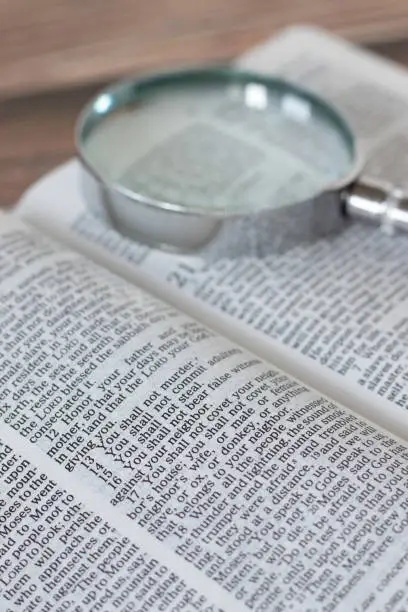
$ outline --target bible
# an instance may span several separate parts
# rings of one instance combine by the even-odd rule
[[[0,608],[6,612],[173,611],[364,611],[403,610],[408,606],[406,567],[408,560],[408,344],[406,239],[365,226],[349,226],[342,232],[261,260],[253,258],[207,262],[203,257],[168,255],[128,241],[115,233],[102,211],[81,196],[79,170],[75,161],[31,188],[13,214],[0,218]],[[317,30],[295,27],[241,58],[241,66],[283,74],[333,99],[349,117],[368,153],[368,171],[403,184],[404,176],[394,156],[403,164],[405,112],[408,79],[404,71]]]

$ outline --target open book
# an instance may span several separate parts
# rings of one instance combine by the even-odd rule
[[[407,609],[408,517],[408,308],[406,238],[384,236],[374,229],[354,225],[340,234],[263,259],[205,261],[203,257],[170,256],[127,241],[114,232],[100,210],[82,197],[79,170],[73,163],[31,190],[17,211],[24,220],[0,216],[0,611],[207,611],[223,610],[357,612]],[[408,76],[401,70],[314,30],[295,28],[241,59],[243,66],[283,73],[335,99],[354,125],[369,156],[370,172],[403,183],[403,172],[388,156],[403,163],[405,135],[408,131]]]

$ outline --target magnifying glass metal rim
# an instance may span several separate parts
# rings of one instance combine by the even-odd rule
[[[363,159],[352,130],[347,122],[335,108],[313,93],[280,77],[264,75],[249,71],[244,71],[231,67],[221,67],[205,66],[172,71],[168,71],[145,76],[121,80],[105,88],[92,98],[79,115],[75,129],[75,143],[80,160],[84,166],[104,188],[114,192],[127,199],[130,205],[137,204],[143,207],[182,214],[221,220],[251,216],[268,210],[268,205],[255,211],[220,209],[201,207],[188,208],[188,203],[171,202],[150,197],[127,188],[118,182],[107,180],[94,165],[85,150],[84,143],[91,130],[113,113],[134,103],[148,93],[153,88],[168,83],[183,82],[200,83],[220,81],[226,85],[239,85],[260,84],[267,88],[293,95],[311,104],[314,109],[321,109],[335,123],[348,142],[353,160],[350,171],[338,180],[330,182],[321,189],[317,189],[307,200],[328,193],[336,191],[340,192],[354,181],[360,173],[363,165]],[[296,205],[304,201],[295,199],[292,204]]]

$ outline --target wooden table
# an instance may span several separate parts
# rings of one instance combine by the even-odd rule
[[[83,103],[100,87],[110,80],[122,74],[182,64],[231,59],[284,26],[294,23],[315,23],[367,46],[400,62],[408,64],[408,3],[404,0],[250,0],[117,0],[82,0],[78,2],[65,0],[0,0],[0,207],[14,203],[24,189],[42,174],[71,156],[74,152],[72,132],[75,118]]]

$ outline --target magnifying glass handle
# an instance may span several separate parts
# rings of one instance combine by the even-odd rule
[[[402,190],[391,186],[381,182],[369,179],[361,179],[345,189],[342,195],[342,201],[346,215],[355,218],[365,219],[375,223],[387,232],[392,233],[394,229],[398,229],[408,231],[408,194]]]

